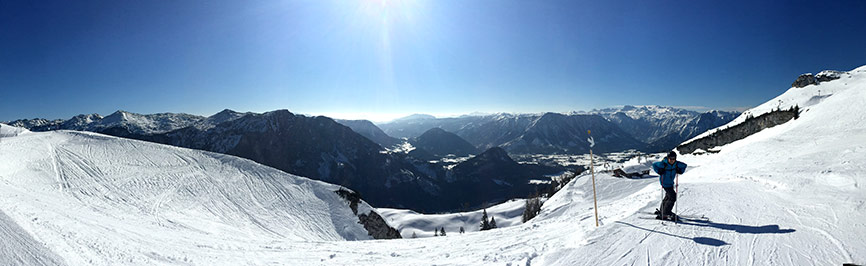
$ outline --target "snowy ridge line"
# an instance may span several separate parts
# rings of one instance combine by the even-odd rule
[[[861,79],[866,72],[866,66],[861,66],[850,71],[837,73],[839,79],[830,81],[823,82],[818,85],[812,85],[800,88],[794,87],[789,88],[786,92],[760,105],[745,111],[738,117],[732,121],[715,129],[709,130],[690,139],[683,142],[681,146],[714,133],[719,130],[732,127],[745,121],[748,116],[758,116],[772,111],[775,109],[788,109],[798,105],[804,114],[807,112],[809,107],[821,102],[826,98],[831,96],[840,90],[844,90],[854,86],[848,86],[847,83]],[[838,72],[826,70],[820,73]]]

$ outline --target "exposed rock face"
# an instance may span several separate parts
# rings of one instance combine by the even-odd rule
[[[399,231],[389,226],[381,216],[373,210],[368,213],[358,214],[358,205],[361,200],[360,195],[355,192],[342,189],[334,192],[348,201],[353,213],[357,215],[359,219],[359,223],[363,225],[368,232],[369,235],[375,239],[397,239],[402,238]]]
[[[824,82],[831,81],[837,79],[839,79],[844,72],[832,70],[824,70],[815,76],[818,82]]]
[[[715,147],[725,145],[747,137],[764,129],[785,123],[798,116],[799,108],[793,108],[788,110],[779,110],[764,114],[757,117],[747,119],[742,123],[736,125],[716,132],[708,136],[684,144],[676,147],[680,154],[686,154],[691,153],[698,149],[708,150]]]
[[[399,231],[388,225],[385,221],[378,213],[372,211],[368,214],[362,214],[358,215],[359,219],[359,223],[363,224],[364,228],[368,231],[369,235],[376,239],[398,239],[402,238]]]
[[[815,76],[810,73],[806,73],[800,75],[791,86],[793,87],[800,88],[810,85],[817,85],[818,81]]]

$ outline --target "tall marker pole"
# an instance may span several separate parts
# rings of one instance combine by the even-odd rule
[[[675,180],[675,192],[677,196],[677,201],[675,201],[675,209],[676,209],[675,213],[679,213],[678,210],[678,203],[680,195],[678,193],[678,176],[679,174],[675,172],[676,173]],[[678,216],[677,218],[675,214],[675,223],[678,223]],[[675,161],[675,166],[674,171],[677,171],[677,165]]]
[[[592,181],[593,187],[594,207],[596,224],[597,228],[599,226],[598,217],[597,203],[596,192],[596,188],[594,174],[594,161],[593,154],[591,149],[594,145],[594,141],[591,136],[591,131],[587,130],[589,137],[588,141],[590,145],[591,168]]]

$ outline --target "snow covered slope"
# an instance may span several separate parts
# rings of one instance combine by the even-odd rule
[[[444,227],[447,234],[458,234],[460,226],[464,228],[465,232],[475,232],[479,231],[483,214],[483,210],[479,210],[467,212],[444,214],[422,214],[409,210],[401,209],[377,208],[377,212],[381,214],[389,224],[399,225],[397,229],[399,230],[403,238],[411,238],[413,235],[419,238],[426,237],[431,237],[435,235],[434,231]],[[498,228],[508,227],[522,224],[522,217],[525,203],[525,199],[515,199],[496,205],[492,206],[486,209],[489,218],[494,218]]]
[[[846,90],[853,87],[863,87],[862,80],[866,74],[866,65],[847,72],[834,73],[829,71],[823,71],[820,73],[833,73],[834,77],[838,76],[838,79],[822,82],[818,85],[810,85],[803,87],[792,87],[784,93],[758,106],[743,112],[742,114],[732,121],[718,128],[704,132],[684,142],[687,143],[696,139],[712,134],[718,130],[730,127],[744,122],[750,115],[755,117],[770,112],[775,109],[788,109],[797,105],[802,111],[800,112],[805,114],[809,112],[810,107],[818,104],[838,92]],[[855,111],[853,110],[838,110],[841,111]]]
[[[0,234],[4,240],[0,254],[0,264],[53,264],[59,260],[74,265],[158,264],[169,263],[210,265],[215,263],[236,265],[256,261],[258,254],[274,252],[268,245],[275,241],[293,241],[297,242],[359,240],[370,238],[346,202],[335,193],[337,186],[292,175],[237,157],[113,137],[87,132],[64,131],[36,132],[9,137],[14,129],[3,124],[0,148]],[[360,209],[371,209],[365,202]],[[21,259],[3,254],[17,254]]]
[[[0,123],[0,138],[7,137],[14,137],[26,132],[29,132],[29,130],[23,128],[15,127]]]

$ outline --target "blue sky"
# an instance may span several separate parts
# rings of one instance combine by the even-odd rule
[[[416,113],[448,115],[476,112],[558,112],[624,105],[694,106],[721,109],[753,107],[783,92],[800,73],[829,69],[850,70],[866,63],[866,1],[801,2],[793,1],[418,1],[407,0],[311,1],[215,1],[0,1],[0,121],[36,117],[65,119],[80,113],[98,113],[106,115],[119,109],[140,113],[179,112],[209,115],[226,108],[258,112],[284,108],[297,113],[380,120]]]

